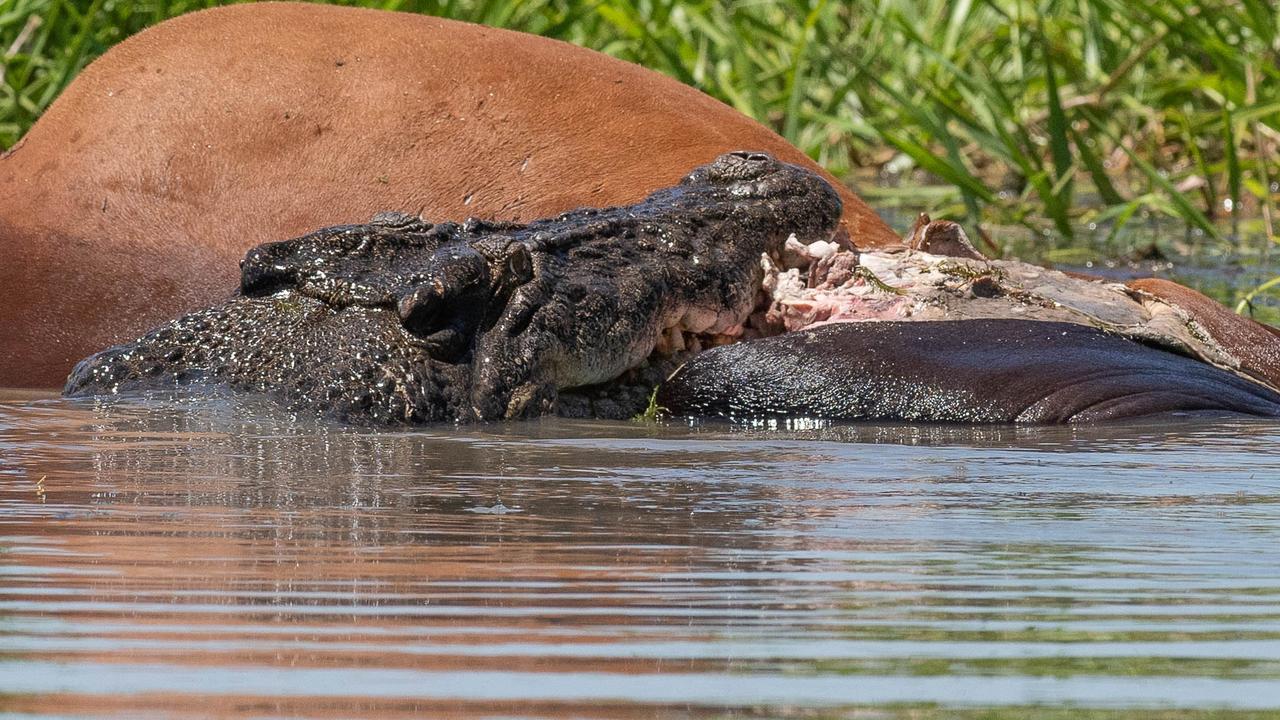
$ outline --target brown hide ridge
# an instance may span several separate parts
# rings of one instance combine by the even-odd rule
[[[1218,344],[1232,352],[1241,362],[1242,367],[1250,374],[1275,388],[1280,388],[1280,331],[1237,314],[1216,301],[1194,290],[1165,279],[1145,278],[1125,283],[1131,289],[1158,299],[1181,309],[1197,322]]]

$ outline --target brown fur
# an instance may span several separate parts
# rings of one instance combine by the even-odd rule
[[[75,360],[177,314],[224,298],[235,287],[237,260],[254,244],[296,236],[328,224],[366,221],[379,210],[402,210],[434,219],[491,218],[529,220],[586,205],[629,204],[730,149],[760,149],[816,169],[812,161],[769,130],[721,103],[658,73],[559,41],[430,17],[328,6],[272,3],[226,7],[176,18],[123,42],[86,69],[0,165],[0,285],[6,296],[0,306],[0,386],[58,386]],[[851,192],[841,187],[846,227],[855,242],[874,247],[898,241],[889,228]]]
[[[810,160],[774,133],[716,100],[657,73],[558,41],[424,16],[317,5],[266,3],[225,7],[183,16],[128,39],[87,68],[12,151],[0,159],[0,387],[58,387],[75,360],[191,309],[218,301],[235,288],[238,259],[254,244],[297,236],[324,225],[364,221],[381,209],[420,213],[429,219],[491,218],[527,220],[586,205],[629,204],[729,149],[759,149],[816,169]],[[1228,345],[1278,369],[1280,337],[1193,292],[1170,283],[1156,293],[1188,308]],[[866,249],[901,242],[860,199],[837,183],[845,204],[844,222],[853,242]]]

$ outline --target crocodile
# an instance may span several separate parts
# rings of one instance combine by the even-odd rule
[[[718,416],[739,420],[784,416],[953,422],[1087,422],[1170,412],[1221,412],[1280,417],[1277,366],[1235,354],[1185,312],[1122,285],[1099,282],[1013,261],[991,261],[978,252],[955,223],[923,221],[901,250],[858,251],[837,231],[842,201],[828,183],[813,172],[758,152],[738,150],[692,171],[678,184],[631,206],[578,210],[528,224],[482,220],[435,223],[397,212],[380,213],[368,223],[325,228],[299,238],[259,245],[243,258],[239,292],[225,303],[187,315],[78,364],[64,390],[73,396],[195,385],[271,394],[289,407],[362,424],[503,420],[553,413],[606,417],[632,416],[652,398],[670,414]]]
[[[326,228],[305,236],[253,248],[242,261],[240,292],[222,304],[178,318],[129,343],[115,346],[79,362],[63,390],[69,396],[135,391],[198,383],[271,394],[291,408],[319,411],[341,420],[392,423],[512,419],[554,411],[561,391],[605,384],[642,365],[661,342],[666,349],[679,337],[673,357],[734,338],[757,303],[762,254],[778,253],[789,238],[804,243],[830,239],[838,226],[842,202],[831,186],[812,171],[778,161],[766,153],[730,152],[634,205],[573,211],[529,224],[472,220],[461,223],[432,223],[400,213],[380,213],[370,223]],[[631,412],[646,393],[634,393],[618,414]]]

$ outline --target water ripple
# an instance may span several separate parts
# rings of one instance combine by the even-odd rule
[[[1280,429],[1267,423],[1182,421],[1091,428],[803,427],[792,431],[556,421],[405,432],[362,431],[301,422],[254,405],[182,399],[145,403],[0,400],[0,716],[173,714],[186,716],[709,717],[719,713],[790,716],[818,709],[826,716],[947,717],[954,713],[1090,712],[1159,717],[1168,709],[1232,714],[1280,708]]]

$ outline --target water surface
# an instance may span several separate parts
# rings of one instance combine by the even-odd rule
[[[439,717],[1060,717],[1263,717],[1280,708],[1280,424],[1259,421],[1190,419],[1084,428],[853,426],[786,429],[559,421],[394,432],[339,428],[291,417],[251,401],[85,402],[11,397],[0,401],[0,716]]]

